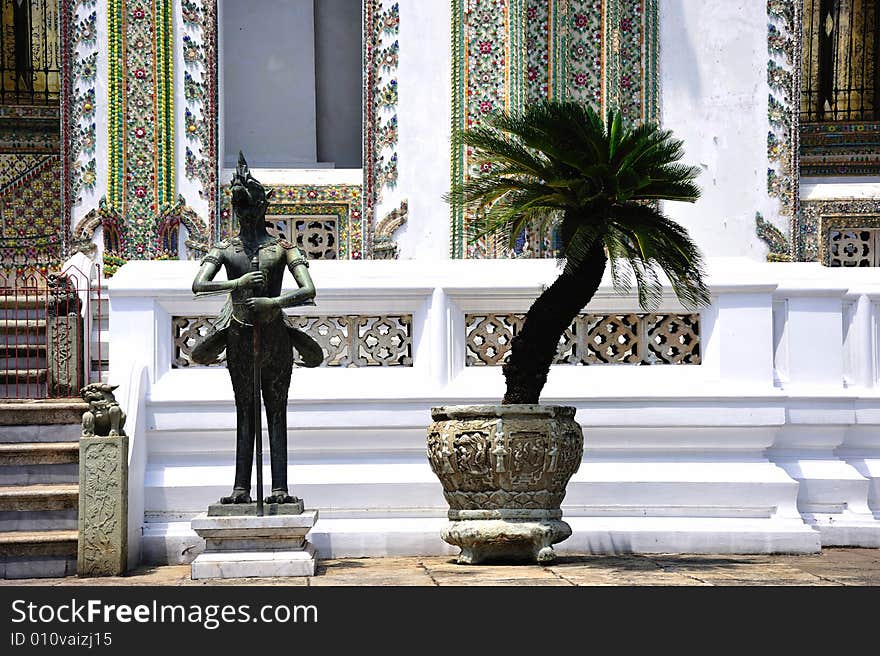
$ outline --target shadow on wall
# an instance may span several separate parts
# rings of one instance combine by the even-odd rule
[[[675,88],[677,92],[684,92],[692,100],[700,100],[702,89],[698,60],[689,35],[686,15],[690,13],[693,20],[699,21],[699,6],[692,0],[669,0],[661,5],[660,28],[661,32],[667,32],[667,38],[661,38],[660,56],[661,60],[660,72],[662,77],[664,67],[670,74],[663,77],[663,85],[670,89]],[[697,13],[697,19],[692,17]]]

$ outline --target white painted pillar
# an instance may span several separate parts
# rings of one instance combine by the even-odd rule
[[[723,382],[773,387],[773,291],[777,285],[757,284],[749,287],[737,287],[728,293],[723,286],[713,287],[713,292],[717,292],[716,299],[707,318],[712,320],[711,331],[705,347],[704,366],[709,367]]]
[[[788,359],[786,366],[790,388],[823,388],[826,393],[843,388],[843,298],[846,288],[834,287],[817,287],[780,287],[775,294],[776,299],[785,301],[787,309],[785,330]]]

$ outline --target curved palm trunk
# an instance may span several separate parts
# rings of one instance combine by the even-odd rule
[[[570,325],[580,311],[591,299],[600,285],[606,262],[603,244],[600,240],[594,246],[590,254],[577,269],[570,273],[564,273],[536,299],[526,315],[522,330],[511,340],[511,352],[503,370],[507,385],[502,404],[537,404],[552,362],[556,354],[560,337]]]

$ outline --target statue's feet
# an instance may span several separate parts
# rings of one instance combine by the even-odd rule
[[[285,490],[273,490],[271,494],[265,498],[265,503],[270,504],[275,504],[296,503],[300,501],[300,499],[292,496]]]
[[[250,496],[249,491],[237,488],[234,488],[232,494],[229,496],[223,497],[219,500],[221,504],[247,504],[252,503],[252,499]]]

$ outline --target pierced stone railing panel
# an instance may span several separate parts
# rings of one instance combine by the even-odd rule
[[[356,349],[355,366],[412,366],[412,351],[411,318],[403,322],[399,316],[360,316],[351,318],[356,319]]]
[[[644,318],[647,328],[648,357],[653,360],[655,364],[701,364],[699,314],[651,314]]]
[[[640,322],[639,316],[634,314],[595,315],[584,314],[578,316],[574,323],[576,325],[580,324],[585,337],[584,355],[577,364],[630,364],[639,363],[643,352],[639,344]]]
[[[322,346],[325,357],[321,367],[412,366],[412,314],[391,315],[300,316],[292,318],[294,325],[308,334]],[[200,366],[193,363],[191,354],[197,338],[204,335],[214,317],[206,316],[175,316],[172,320],[172,337],[174,345],[172,368]],[[216,362],[208,366],[220,366],[225,364],[225,350]]]
[[[561,337],[554,364],[588,365],[627,364],[700,364],[700,314],[648,313],[627,313],[623,314],[580,314]],[[521,330],[525,315],[514,313],[482,313],[465,315],[466,366],[497,366],[503,364],[508,356],[512,339]]]
[[[854,228],[853,229],[829,230],[829,266],[836,267],[876,267],[880,262],[877,246],[879,230],[862,229]]]
[[[519,332],[524,318],[523,314],[468,314],[466,318],[466,366],[485,365],[492,366],[502,364],[509,351],[511,338]]]

